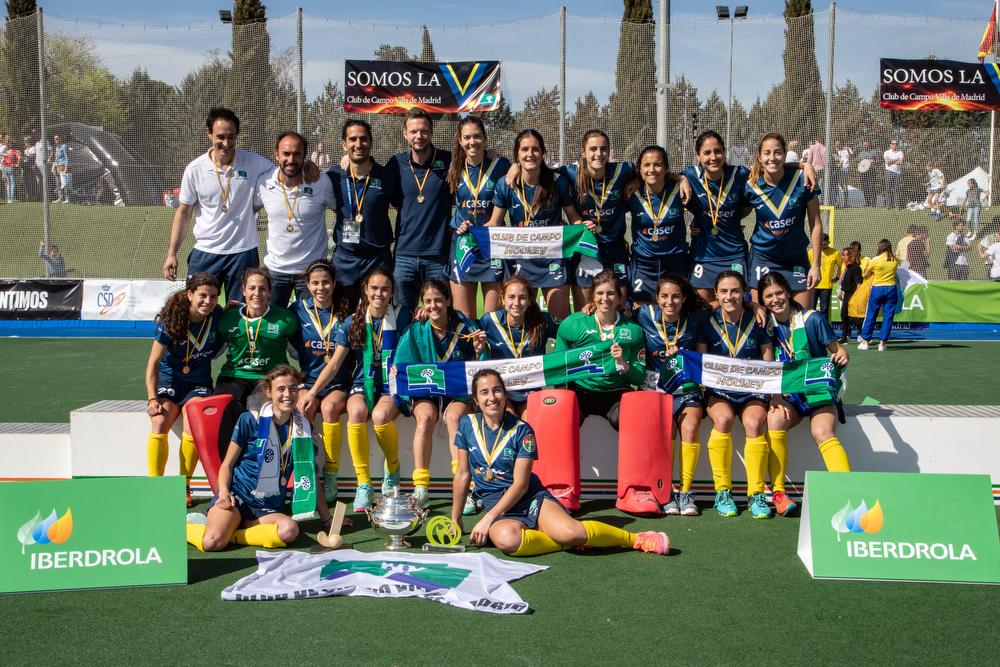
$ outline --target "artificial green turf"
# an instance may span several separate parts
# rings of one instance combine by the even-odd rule
[[[215,555],[189,550],[189,586],[0,596],[6,622],[0,656],[4,664],[258,664],[268,661],[400,665],[449,664],[534,665],[607,664],[847,663],[994,664],[1000,598],[995,587],[908,583],[812,581],[795,553],[799,519],[751,520],[747,514],[724,520],[710,510],[699,518],[635,519],[599,503],[585,503],[590,518],[604,518],[630,529],[668,530],[675,550],[670,558],[613,550],[555,553],[530,560],[551,568],[513,584],[530,606],[530,614],[498,617],[416,599],[335,598],[281,602],[222,602],[220,590],[256,567],[252,548],[234,548]],[[358,518],[356,527],[344,530],[346,540],[363,551],[377,551],[383,542]],[[307,523],[294,548],[308,549],[317,525]]]
[[[0,339],[0,375],[7,380],[0,385],[0,422],[67,422],[69,411],[104,399],[145,399],[144,373],[151,342],[138,339],[9,339]],[[847,383],[847,404],[858,404],[868,396],[886,404],[996,404],[1000,395],[1000,378],[995,373],[975,372],[996,357],[1000,348],[996,342],[949,342],[916,341],[892,343],[888,352],[857,351],[854,344],[848,346],[851,357]],[[970,373],[975,373],[976,381],[970,383]],[[216,374],[222,361],[216,359]]]

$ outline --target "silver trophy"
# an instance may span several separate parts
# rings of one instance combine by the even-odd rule
[[[412,533],[421,525],[426,517],[427,512],[416,504],[411,495],[401,494],[396,490],[392,494],[382,496],[376,500],[372,508],[367,511],[373,529],[378,533],[390,537],[384,547],[389,550],[401,550],[411,546],[402,538]]]

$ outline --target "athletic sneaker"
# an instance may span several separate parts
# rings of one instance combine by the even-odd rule
[[[776,513],[783,516],[791,516],[791,515],[797,507],[797,504],[793,501],[782,491],[774,491],[772,494],[772,502],[775,507]]]
[[[759,493],[754,495],[750,498],[749,509],[753,519],[771,519],[771,511],[766,501],[764,493]]]
[[[195,503],[192,494],[190,487],[186,487],[186,507],[189,508],[193,507]]]
[[[475,501],[471,493],[469,493],[466,498],[462,513],[465,516],[471,516],[477,514],[479,510]]]
[[[876,351],[882,352],[886,350],[886,345],[884,342],[880,342],[878,346],[878,350]]]
[[[360,484],[357,486],[355,498],[353,504],[353,510],[356,512],[362,512],[371,509],[372,488],[371,484]]]
[[[677,498],[678,494],[675,493],[667,504],[663,505],[662,510],[665,515],[670,515],[672,516],[681,514]]]
[[[414,500],[421,509],[426,509],[430,504],[428,486],[415,486],[412,496]]]
[[[648,553],[655,553],[661,555],[667,555],[669,552],[669,538],[665,532],[647,531],[636,533],[633,549]]]
[[[693,499],[693,493],[689,491],[690,492],[680,492],[678,495],[678,503],[681,516],[696,516],[700,513],[698,508]]]
[[[385,472],[381,487],[381,491],[383,495],[390,495],[399,491],[399,475],[398,470],[395,472]]]
[[[718,513],[725,517],[734,517],[738,515],[738,510],[729,490],[723,490],[717,492],[715,497],[714,506]]]
[[[868,350],[869,349],[869,345],[868,341],[860,340],[858,344],[857,349],[860,351]]]
[[[326,500],[328,504],[335,502],[337,497],[337,473],[327,471],[324,475],[324,484]]]

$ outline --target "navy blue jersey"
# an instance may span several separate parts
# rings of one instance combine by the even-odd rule
[[[708,315],[708,311],[697,311],[686,317],[682,317],[677,323],[671,323],[664,320],[659,306],[655,304],[641,306],[636,313],[636,320],[645,335],[646,347],[646,370],[659,374],[667,355],[667,339],[679,348],[695,351],[701,329],[705,324]]]
[[[234,466],[230,487],[230,491],[242,501],[256,507],[263,507],[278,511],[282,509],[285,501],[285,493],[258,498],[253,495],[259,479],[258,466],[259,447],[257,438],[258,434],[258,418],[250,411],[241,414],[234,429],[231,440],[239,445],[242,451]],[[289,431],[289,422],[283,424],[273,424],[283,453],[290,448]],[[293,469],[291,452],[287,456],[281,455],[280,478],[287,480]]]
[[[498,182],[504,179],[510,167],[510,162],[505,158],[499,157],[491,161],[486,159],[479,166],[467,165],[463,172],[454,196],[454,210],[451,222],[451,228],[456,229],[469,220],[475,225],[482,225],[489,221],[492,214],[494,193]]]
[[[797,262],[806,254],[810,241],[806,228],[807,204],[821,193],[818,187],[811,190],[806,189],[802,170],[786,167],[784,176],[776,186],[769,186],[761,175],[755,183],[748,182],[744,190],[746,198],[755,209],[756,221],[750,241],[756,253],[779,264],[788,264]]]
[[[529,338],[525,338],[524,330],[521,326],[508,325],[507,314],[503,309],[484,314],[478,321],[479,326],[486,334],[490,350],[490,358],[497,359],[509,359],[533,356],[545,353],[546,340],[556,338],[557,326],[548,313],[542,313],[545,324],[541,339],[535,343]]]
[[[352,314],[345,319],[343,324],[335,334],[334,340],[337,345],[352,351],[354,358],[355,375],[353,381],[353,385],[363,385],[365,377],[371,373],[371,369],[365,367],[364,358],[364,346],[352,347],[348,340],[348,335],[355,315]],[[399,341],[410,322],[411,318],[409,311],[401,306],[394,306],[395,315],[397,350]],[[383,319],[372,317],[373,334],[378,336],[381,331]],[[383,391],[388,392],[388,386],[383,383]],[[391,364],[392,360],[383,360],[383,364]],[[345,364],[349,363],[345,359]]]
[[[526,224],[526,214],[522,193],[531,208],[535,193],[536,187],[517,182],[512,188],[502,179],[497,183],[493,200],[493,204],[506,210],[510,226],[558,226],[563,224],[563,208],[573,204],[568,179],[557,172],[555,176],[555,190],[546,205],[530,214],[530,221]]]
[[[762,346],[770,343],[770,337],[767,332],[756,324],[753,312],[746,308],[739,323],[723,322],[721,307],[720,308],[715,310],[700,329],[698,341],[707,345],[707,353],[741,359],[763,360]]]
[[[351,178],[350,170],[344,171],[338,165],[329,171],[328,175],[332,182],[336,200],[336,220],[334,226],[334,236],[337,252],[345,252],[357,255],[383,252],[389,249],[393,241],[393,232],[389,216],[389,206],[400,199],[398,173],[372,160],[370,172],[367,177]],[[344,220],[357,217],[360,202],[363,221],[360,225],[360,243],[343,243]]]
[[[820,313],[810,310],[802,311],[803,326],[808,344],[808,354],[810,358],[827,357],[829,352],[826,346],[838,339],[827,319]],[[801,346],[801,342],[794,339],[801,334],[799,329],[793,334],[791,327],[792,319],[784,323],[779,322],[771,315],[769,329],[775,350],[776,359],[783,362],[793,361],[796,357],[795,349]]]
[[[605,167],[605,173],[602,179],[591,181],[590,193],[581,198],[577,186],[579,166],[575,164],[561,166],[559,170],[567,179],[571,188],[572,197],[582,217],[594,221],[600,229],[595,235],[600,246],[620,246],[624,244],[626,228],[625,217],[628,206],[625,195],[625,186],[632,178],[635,172],[634,164],[626,162],[608,162]]]
[[[726,164],[723,169],[721,182],[708,181],[701,166],[687,166],[682,172],[689,182],[694,194],[687,206],[694,216],[692,228],[698,230],[699,234],[692,234],[691,251],[694,262],[741,259],[746,256],[747,246],[741,222],[743,208],[746,203],[744,192],[749,173],[748,168],[741,166],[736,167]],[[717,224],[712,224],[715,215]],[[717,230],[718,234],[712,234],[713,229]]]
[[[292,345],[297,350],[299,363],[303,376],[303,382],[307,385],[313,385],[326,364],[327,360],[333,354],[336,344],[336,334],[344,326],[344,321],[338,320],[332,313],[330,308],[317,308],[312,296],[295,301],[290,308],[299,320],[300,327],[291,340]],[[342,385],[352,378],[354,371],[354,355],[351,351],[330,384],[336,386]]]
[[[664,191],[658,195],[650,192],[644,183],[630,198],[628,204],[632,217],[632,253],[637,256],[648,258],[687,253],[689,249],[687,241],[684,217],[684,208],[679,195],[679,182],[667,182]]]
[[[160,362],[158,374],[160,386],[168,386],[171,380],[180,380],[196,386],[212,387],[212,360],[222,344],[221,337],[217,335],[219,322],[223,313],[222,308],[217,306],[212,313],[200,323],[191,323],[184,342],[177,344],[167,333],[162,322],[158,323],[153,338],[167,348]],[[184,368],[188,368],[188,373],[184,373]]]
[[[508,411],[504,416],[499,429],[489,429],[481,413],[466,415],[461,418],[455,436],[455,446],[468,452],[470,469],[477,494],[482,495],[505,491],[514,481],[514,468],[517,459],[525,458],[536,460],[538,455],[535,436],[530,426]]]
[[[450,240],[449,225],[451,218],[452,196],[446,180],[451,161],[451,152],[432,147],[431,156],[427,162],[419,164],[412,161],[409,151],[397,154],[390,159],[385,167],[396,174],[401,195],[397,220],[395,251],[397,255],[422,257],[448,254]]]

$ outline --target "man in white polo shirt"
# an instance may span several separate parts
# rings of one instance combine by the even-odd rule
[[[269,305],[287,307],[293,287],[299,299],[309,296],[302,274],[311,263],[319,259],[325,259],[328,251],[325,213],[327,209],[336,210],[336,200],[330,178],[323,178],[312,184],[304,183],[303,173],[308,147],[306,139],[296,132],[283,132],[276,142],[275,157],[279,166],[260,179],[254,194],[254,210],[264,209],[267,213],[268,223],[266,251],[263,264],[270,270],[272,287]]]

